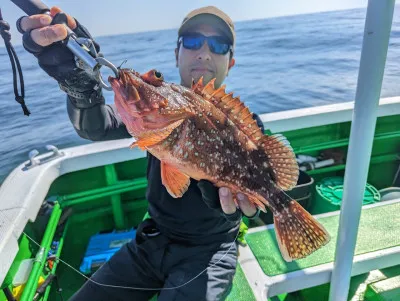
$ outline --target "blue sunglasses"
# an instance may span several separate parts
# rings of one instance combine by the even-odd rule
[[[227,53],[232,49],[232,45],[230,41],[226,38],[222,36],[211,36],[207,37],[201,34],[196,33],[187,34],[183,35],[178,39],[178,43],[182,43],[183,47],[190,50],[199,50],[203,45],[206,40],[208,45],[212,53],[223,55]]]

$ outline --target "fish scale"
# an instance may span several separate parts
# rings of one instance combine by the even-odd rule
[[[326,244],[330,238],[325,228],[283,190],[290,190],[296,185],[299,171],[293,151],[285,137],[281,135],[267,136],[262,133],[250,111],[239,98],[225,92],[225,86],[215,89],[214,84],[215,78],[205,85],[202,78],[197,82],[193,82],[191,89],[171,83],[166,83],[159,72],[151,70],[143,75],[121,68],[122,77],[109,79],[115,93],[116,107],[129,131],[137,140],[131,147],[137,146],[148,151],[161,161],[161,173],[162,183],[173,197],[179,198],[188,190],[190,179],[201,180],[208,180],[218,187],[229,187],[234,195],[239,192],[244,193],[253,204],[262,210],[269,208],[273,213],[277,240],[283,258],[288,261],[305,257]]]

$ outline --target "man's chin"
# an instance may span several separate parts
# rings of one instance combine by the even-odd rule
[[[191,74],[192,77],[195,81],[196,83],[202,76],[204,84],[208,83],[211,79],[215,77],[214,73],[209,71],[201,71],[203,72],[196,71],[192,71]]]

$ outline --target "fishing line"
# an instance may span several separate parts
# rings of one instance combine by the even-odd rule
[[[143,288],[139,287],[123,286],[104,284],[98,282],[85,275],[71,265],[65,261],[54,255],[55,260],[57,260],[61,262],[83,277],[87,280],[91,282],[100,286],[112,288],[116,288],[136,290],[145,290],[149,291],[154,290],[154,291],[167,290],[172,290],[180,288],[188,284],[196,279],[200,276],[210,268],[218,264],[229,252],[235,243],[240,232],[239,229],[234,240],[231,244],[229,248],[226,252],[217,262],[206,268],[199,273],[191,279],[184,283],[178,286],[173,287],[161,288]],[[26,233],[23,230],[22,233],[26,235],[26,237],[39,247],[41,249],[45,249],[41,245]],[[18,236],[13,230],[13,233],[18,240]],[[15,224],[6,217],[7,220],[14,225]],[[0,210],[2,212],[10,209]],[[18,208],[13,208],[16,209]]]

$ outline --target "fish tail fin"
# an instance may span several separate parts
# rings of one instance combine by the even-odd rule
[[[323,226],[309,213],[299,204],[294,200],[290,199],[289,201],[282,210],[274,215],[274,221],[277,240],[282,255],[285,260],[289,262],[295,259],[304,258],[329,242],[330,236]]]

